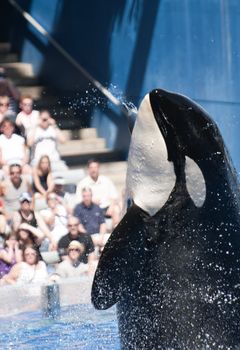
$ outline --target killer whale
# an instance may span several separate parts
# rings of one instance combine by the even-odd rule
[[[191,350],[200,349],[240,349],[240,216],[239,187],[235,171],[217,126],[203,109],[185,96],[157,89],[149,93],[142,101],[132,135],[128,161],[127,194],[132,203],[125,215],[110,237],[99,260],[92,287],[92,302],[97,309],[106,309],[116,303],[122,349],[187,349]],[[149,135],[155,137],[151,141]]]

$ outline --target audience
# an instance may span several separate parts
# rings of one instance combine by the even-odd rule
[[[100,165],[98,161],[92,159],[88,161],[88,176],[81,180],[77,187],[77,191],[76,194],[80,201],[82,196],[82,189],[87,187],[92,189],[93,199],[92,197],[94,203],[100,206],[103,211],[106,218],[112,218],[113,228],[118,224],[119,220],[120,208],[118,202],[119,199],[117,191],[113,183],[109,178],[105,176],[100,174]]]
[[[39,254],[37,250],[34,246],[26,246],[23,250],[23,261],[19,262],[13,266],[8,274],[3,277],[0,281],[0,285],[7,284],[12,284],[16,283],[21,284],[38,283],[42,283],[47,281],[48,275],[46,265],[44,261],[40,260]]]
[[[1,74],[5,76],[0,67],[0,165],[2,177],[0,185],[0,285],[19,283],[39,283],[51,281],[56,282],[64,278],[92,275],[95,270],[99,255],[110,235],[107,231],[106,219],[111,219],[112,228],[118,224],[120,215],[119,196],[113,183],[108,177],[100,174],[100,163],[93,159],[88,162],[88,176],[78,183],[77,190],[74,183],[67,193],[65,183],[65,178],[57,175],[59,170],[56,164],[61,161],[57,146],[65,141],[65,136],[47,110],[39,111],[33,109],[33,98],[28,95],[19,98],[16,90],[1,92]],[[47,265],[42,259],[51,265],[50,269],[53,273],[48,280]],[[17,105],[19,101],[19,112],[16,117]],[[44,206],[38,205],[42,199]]]

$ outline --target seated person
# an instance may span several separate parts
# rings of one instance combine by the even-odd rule
[[[60,278],[77,277],[82,276],[87,274],[88,270],[88,265],[81,262],[80,258],[84,251],[84,245],[79,242],[75,240],[74,240],[70,242],[70,243],[67,250],[68,252],[67,258],[63,261],[57,265],[55,273],[51,276],[51,281],[56,281]]]
[[[100,165],[98,161],[92,159],[88,161],[88,176],[81,180],[77,187],[76,196],[81,202],[82,194],[82,189],[87,187],[92,189],[92,198],[94,203],[100,206],[103,211],[106,218],[112,218],[113,228],[117,225],[119,221],[120,209],[118,202],[118,194],[114,184],[109,178],[105,176],[100,174]]]
[[[48,227],[52,241],[54,245],[54,249],[57,249],[57,244],[59,240],[62,236],[66,235],[68,231],[67,226],[67,212],[64,206],[60,203],[59,202],[57,195],[53,192],[47,194],[47,202],[48,208],[46,209],[41,210],[40,214],[44,220]]]
[[[67,224],[68,229],[68,233],[59,240],[58,245],[58,250],[60,257],[61,255],[62,260],[66,260],[68,253],[68,247],[71,242],[71,241],[75,240],[81,243],[84,247],[84,251],[82,255],[80,257],[80,261],[84,263],[89,264],[90,268],[95,259],[94,249],[94,245],[90,235],[86,234],[83,230],[82,226],[79,222],[78,218],[73,216],[69,216]]]
[[[20,99],[20,107],[21,111],[18,114],[16,120],[16,124],[22,131],[23,136],[27,137],[27,136],[32,129],[36,128],[39,122],[39,111],[33,109],[33,100],[31,96],[25,95],[27,96],[22,96]]]
[[[53,191],[54,185],[53,177],[51,167],[51,163],[49,158],[47,155],[43,155],[39,160],[38,164],[37,165],[33,170],[33,189],[34,193],[37,193],[42,196],[46,197],[48,193]]]
[[[15,232],[17,231],[19,227],[22,223],[26,223],[35,228],[39,228],[43,235],[47,237],[50,241],[52,244],[52,240],[50,232],[47,226],[42,217],[39,213],[32,210],[32,199],[29,193],[25,192],[20,196],[19,200],[20,204],[20,209],[17,211],[13,213],[13,228]]]
[[[26,223],[21,223],[16,233],[17,240],[19,244],[19,249],[21,250],[21,254],[27,246],[31,245],[35,246],[40,256],[40,251],[39,249],[44,239],[44,235],[39,229],[32,226]]]
[[[32,159],[32,165],[35,166],[38,162],[41,157],[46,154],[46,149],[49,155],[51,153],[51,163],[54,169],[57,162],[58,164],[60,160],[60,155],[58,151],[57,146],[58,142],[63,143],[65,142],[65,136],[56,124],[55,120],[51,117],[49,111],[45,110],[40,112],[39,118],[39,122],[38,126],[31,131],[28,135],[28,145],[31,149]]]
[[[5,96],[0,96],[0,123],[2,122],[4,118],[7,118],[5,117],[12,119],[10,120],[15,119],[16,115],[10,108],[10,100],[8,96],[4,95]]]
[[[99,246],[102,247],[106,242],[109,236],[105,237],[106,229],[105,219],[101,209],[98,205],[93,203],[92,198],[92,190],[89,188],[83,188],[82,193],[82,202],[76,205],[74,209],[74,216],[77,217],[83,226],[85,233],[90,234],[92,238],[95,246]]]
[[[0,164],[6,174],[8,174],[9,166],[10,164],[15,163],[20,164],[24,173],[31,174],[31,169],[28,163],[29,158],[28,153],[27,147],[26,147],[24,138],[22,136],[18,135],[14,132],[15,128],[14,124],[9,118],[5,118],[2,122],[0,128],[2,133],[0,136]]]
[[[18,262],[22,261],[22,255],[19,249],[18,243],[16,237],[16,235],[12,233],[8,237],[5,242],[5,247],[1,249],[0,250],[0,280],[4,275],[8,274],[12,267],[14,265]]]
[[[23,250],[23,261],[18,263],[13,266],[8,274],[3,277],[0,281],[0,285],[7,284],[12,284],[16,283],[20,284],[39,283],[43,283],[47,281],[48,275],[46,266],[45,262],[41,261],[40,257],[38,252],[34,246],[26,246]]]
[[[10,220],[12,219],[13,212],[19,210],[20,206],[19,199],[22,193],[27,192],[32,193],[32,188],[30,183],[24,175],[22,175],[22,168],[20,164],[13,164],[9,166],[9,178],[7,175],[5,179],[1,184],[1,195],[4,201],[4,208],[7,219]]]

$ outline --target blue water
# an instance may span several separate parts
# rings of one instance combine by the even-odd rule
[[[80,305],[62,309],[60,317],[54,320],[46,318],[41,311],[36,312],[26,313],[0,319],[0,350],[6,350],[73,350],[120,350],[115,310],[114,308],[104,311],[95,311],[91,305]]]

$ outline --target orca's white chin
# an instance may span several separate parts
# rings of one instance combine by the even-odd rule
[[[166,145],[163,137],[160,131],[154,116],[149,99],[149,95],[146,95],[141,103],[136,121],[133,129],[128,159],[127,180],[126,193],[127,191],[127,197],[132,199],[137,205],[152,216],[161,209],[168,199],[171,192],[175,184],[176,179],[173,164],[167,160],[168,155]]]

